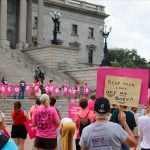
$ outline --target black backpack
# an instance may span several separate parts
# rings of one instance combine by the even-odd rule
[[[0,133],[0,149],[7,143],[9,139],[6,135],[1,132]]]
[[[90,119],[87,118],[90,111],[89,111],[85,117],[83,118],[81,118],[78,114],[78,117],[80,118],[80,122],[79,131],[81,137],[82,131],[83,129],[90,124]]]

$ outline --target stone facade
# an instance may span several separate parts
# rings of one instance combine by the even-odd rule
[[[34,44],[43,45],[50,45],[51,41],[53,38],[53,32],[54,24],[48,13],[56,11],[61,13],[61,18],[59,28],[58,37],[62,42],[62,47],[72,47],[78,49],[78,56],[79,64],[85,66],[91,64],[95,64],[99,65],[103,57],[103,38],[100,34],[99,27],[104,25],[104,19],[109,16],[105,13],[104,6],[97,5],[77,0],[0,0],[0,5],[1,9],[0,14],[0,46],[3,48],[7,47],[21,49],[25,49],[29,46],[34,46]],[[76,31],[72,30],[74,25]]]

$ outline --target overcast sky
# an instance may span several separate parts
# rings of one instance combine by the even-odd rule
[[[142,57],[146,58],[149,62],[150,60],[150,0],[83,0],[92,3],[99,4],[105,6],[105,12],[110,15],[105,21],[105,22],[108,27],[112,25],[112,30],[108,38],[108,48],[113,48],[117,47],[120,48],[137,49],[138,54]]]

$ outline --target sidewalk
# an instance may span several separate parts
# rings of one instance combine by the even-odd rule
[[[28,137],[25,142],[25,150],[33,150],[34,140],[35,139],[31,139]],[[8,124],[7,128],[10,134],[11,128],[11,126],[9,125]],[[136,150],[141,150],[139,146]],[[132,150],[134,150],[134,148],[129,149]]]

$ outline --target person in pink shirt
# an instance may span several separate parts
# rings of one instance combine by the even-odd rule
[[[41,104],[40,98],[38,97],[36,97],[35,104],[36,105],[33,105],[30,109],[30,114],[31,120],[33,118],[35,114],[37,109]]]
[[[80,141],[80,120],[81,118],[85,118],[85,117],[89,119],[90,120],[90,124],[94,122],[95,122],[95,115],[93,111],[91,111],[87,108],[88,104],[88,99],[85,97],[81,97],[79,101],[79,105],[81,108],[81,109],[77,115],[75,116],[76,126],[76,150],[80,150],[79,139]]]
[[[87,108],[92,111],[94,111],[94,106],[96,98],[95,95],[92,95],[90,98],[89,102],[88,100],[88,104]]]
[[[49,102],[49,96],[46,94],[42,94],[40,99],[41,101],[41,106],[37,109],[35,114],[33,118],[32,126],[37,128],[36,132],[36,136],[34,146],[35,146],[35,150],[44,150],[46,149],[55,150],[57,146],[56,129],[56,125],[58,125],[59,127],[60,121],[57,111],[54,107],[50,107]]]

